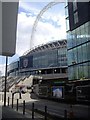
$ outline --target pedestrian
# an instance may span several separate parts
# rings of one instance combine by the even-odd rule
[[[21,93],[22,87],[20,87],[19,92],[19,99],[22,99]]]
[[[70,119],[74,118],[74,114],[73,109],[71,104],[70,106],[69,117]]]

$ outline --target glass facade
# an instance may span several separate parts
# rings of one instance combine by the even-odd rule
[[[84,43],[90,40],[90,22],[88,22],[84,24],[72,31],[70,31],[67,33],[67,37],[68,41],[67,40],[68,49],[69,49],[76,46]]]
[[[7,69],[9,77],[10,76],[18,76],[19,74],[19,61],[15,61],[17,62],[12,63],[9,65],[8,65]]]
[[[58,49],[58,55],[57,53],[58,62],[58,66],[67,66],[67,50],[64,46],[63,48]]]
[[[70,28],[66,30],[67,32],[67,45],[68,53],[67,51],[68,65],[68,74],[69,80],[82,80],[89,79],[90,77],[90,15],[89,11],[90,7],[90,1],[89,3],[87,2],[77,2],[77,0],[73,0],[73,2],[65,2],[67,3],[65,7],[66,19],[66,24],[67,28]],[[67,25],[67,20],[69,21],[69,25]]]
[[[66,57],[67,51],[66,47],[61,48],[52,50],[47,50],[42,52],[34,53],[33,56],[33,66],[34,70],[36,68],[43,68],[54,67],[67,66],[67,58]]]
[[[30,75],[41,74],[50,74],[59,73],[57,74],[62,73],[66,73],[67,71],[67,41],[65,40],[61,40],[63,41],[58,41],[44,45],[44,46],[37,47],[37,48],[29,52],[28,55],[22,56],[20,57],[18,63],[19,61],[18,66],[13,63],[12,64],[8,66],[8,74],[13,74],[11,73],[15,72],[14,70],[18,67],[19,75],[28,75],[32,74]],[[14,65],[16,67],[16,68],[15,67],[14,69]],[[10,68],[12,69],[9,69]]]
[[[7,70],[9,71],[13,69],[17,69],[19,66],[19,61],[12,63],[9,65],[8,64]]]
[[[52,67],[57,66],[57,50],[48,50],[50,51],[47,50],[43,52],[35,53],[33,56],[33,68],[39,68]]]
[[[90,51],[89,53],[90,49],[90,32],[89,34],[90,30],[89,32],[90,26],[90,21],[87,22],[79,27],[73,30],[74,31],[70,31],[67,33],[67,37],[68,53],[68,66],[69,80],[85,79],[86,79],[90,78],[89,72],[90,70],[89,64],[90,62]]]

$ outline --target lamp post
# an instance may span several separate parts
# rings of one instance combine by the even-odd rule
[[[7,69],[8,57],[6,55],[6,61],[5,74],[5,82],[4,95],[4,106],[6,106],[6,90],[7,78]]]

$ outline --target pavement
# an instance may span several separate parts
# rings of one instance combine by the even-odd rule
[[[59,106],[59,103],[55,103],[50,101],[50,104],[48,100],[46,101],[47,100],[42,100],[42,102],[38,99],[36,99],[34,95],[31,95],[31,97],[29,93],[23,94],[22,95],[21,99],[20,99],[18,94],[15,94],[14,98],[13,107],[12,109],[12,95],[8,93],[7,94],[7,98],[9,95],[10,101],[9,99],[9,107],[8,104],[7,105],[8,101],[6,101],[6,107],[3,106],[4,103],[3,102],[2,96],[0,96],[0,114],[1,120],[7,120],[11,119],[10,120],[14,119],[18,120],[19,119],[23,119],[21,120],[26,119],[33,120],[32,117],[32,110],[31,112],[29,104],[32,104],[34,101],[36,107],[36,102],[40,109],[42,103],[47,104],[48,104],[53,107],[53,109],[51,110],[54,110],[54,106],[56,106],[56,104],[57,104],[58,112],[60,112],[59,108],[60,109],[64,107],[62,106],[66,107],[66,103],[64,106],[64,104],[60,104]],[[34,115],[34,120],[45,120],[44,116],[42,116],[42,115],[35,112]],[[25,102],[29,109],[26,109],[25,111],[25,115],[23,115],[23,111],[22,106],[24,104],[22,104],[25,99]],[[17,98],[19,101],[19,107],[18,111],[16,110]],[[84,106],[80,105],[80,108],[81,106],[83,111],[84,107],[86,110],[87,106]],[[74,105],[74,107],[75,109],[79,107],[79,105]],[[61,119],[56,119],[59,120]],[[53,106],[52,105],[53,103]]]
[[[19,120],[17,119],[25,120],[30,119],[28,120],[33,120],[32,117],[32,111],[25,111],[25,113],[23,116],[23,112],[22,108],[19,107],[18,111],[17,112],[16,107],[17,99],[19,99],[19,104],[22,104],[25,99],[25,102],[30,102],[30,100],[34,102],[35,101],[37,100],[33,99],[30,99],[30,95],[28,94],[22,94],[22,98],[20,99],[18,94],[15,94],[14,98],[13,107],[12,109],[12,98],[11,94],[7,93],[7,97],[10,97],[9,103],[9,107],[8,105],[8,101],[6,101],[6,106],[2,106],[4,105],[3,101],[4,97],[3,99],[1,95],[0,98],[0,120],[10,120],[8,119],[13,120],[11,119]],[[43,117],[35,113],[34,114],[34,120],[43,120]]]
[[[11,118],[15,118],[13,119],[18,118],[23,118],[23,119],[27,117],[19,113],[13,109],[9,107],[4,107],[3,105],[2,110],[2,119]]]
[[[0,116],[2,115],[1,120],[12,120],[13,119],[18,120],[16,119],[20,120],[18,119],[23,120],[29,120],[27,119],[32,120],[33,120],[32,117],[32,113],[31,112],[29,113],[26,112],[24,116],[21,110],[16,111],[15,108],[13,108],[6,106],[7,107],[2,106],[2,112]],[[43,120],[43,118],[40,118],[35,115],[34,118],[34,120]],[[1,101],[0,104],[2,104]]]

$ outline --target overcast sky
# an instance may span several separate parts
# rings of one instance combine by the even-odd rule
[[[48,4],[50,4],[47,2],[19,2],[18,19],[17,29],[16,50],[16,54],[11,58],[9,58],[9,63],[13,61],[19,59],[17,58],[25,53],[25,51],[26,51],[33,47],[38,45],[47,43],[48,42],[57,40],[61,40],[66,38],[66,32],[65,15],[65,3],[57,3],[59,4],[49,6],[49,7],[44,13],[43,11],[41,16],[39,16],[39,19],[33,33],[32,42],[31,40],[31,36],[33,25],[38,15],[43,8]],[[3,67],[5,63],[5,57],[0,56],[0,71],[4,72],[4,67]]]

